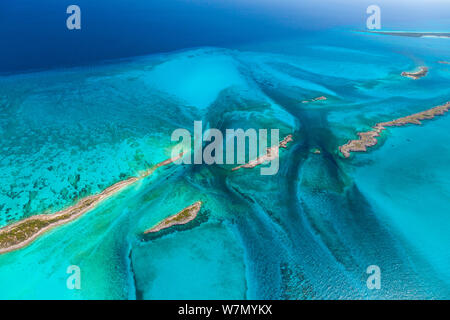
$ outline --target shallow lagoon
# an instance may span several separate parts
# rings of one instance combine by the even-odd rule
[[[428,39],[392,37],[335,31],[306,38],[227,49],[201,48],[168,54],[130,59],[97,66],[10,76],[0,78],[1,137],[0,210],[1,226],[36,213],[56,211],[74,202],[79,197],[94,193],[170,157],[170,133],[177,128],[193,129],[193,120],[201,120],[213,128],[280,128],[280,136],[292,133],[295,141],[281,153],[279,174],[260,177],[258,169],[233,172],[226,166],[170,166],[110,199],[76,221],[51,231],[26,248],[0,256],[0,274],[1,298],[125,299],[208,298],[308,299],[331,298],[446,298],[450,296],[448,218],[450,185],[448,177],[448,115],[427,122],[422,126],[390,129],[373,150],[344,159],[338,154],[337,147],[376,123],[424,110],[449,101],[449,66],[436,64],[437,60],[450,60],[448,39]],[[142,236],[143,231],[198,200],[205,201],[198,219],[153,238]],[[366,288],[366,268],[374,263],[382,269],[382,290],[372,292]],[[430,74],[419,82],[403,78],[398,74],[423,63],[430,65]],[[68,290],[66,268],[72,264],[81,266],[81,290]],[[305,104],[301,102],[322,95],[328,96],[328,101]],[[311,148],[321,148],[321,154],[310,153]]]

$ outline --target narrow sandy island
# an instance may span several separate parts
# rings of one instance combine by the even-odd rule
[[[266,154],[255,159],[251,161],[246,164],[241,165],[232,169],[233,172],[242,168],[253,168],[257,166],[262,164],[267,161],[271,161],[279,157],[279,148],[287,148],[287,144],[292,141],[293,141],[292,136],[293,135],[288,135],[280,142],[278,146],[272,146],[271,148],[267,148],[267,152]]]
[[[378,34],[396,36],[412,37],[421,38],[425,38],[429,37],[436,38],[450,38],[450,33],[444,32],[414,32],[394,31],[373,31],[365,30],[361,32]]]
[[[321,97],[317,97],[310,100],[305,100],[301,102],[303,103],[307,103],[319,101],[323,101],[327,100],[327,97],[323,96],[319,96]]]
[[[450,108],[450,102],[447,102],[446,104],[432,108],[428,110],[394,120],[386,122],[376,124],[371,131],[363,132],[358,133],[359,139],[355,140],[351,140],[345,145],[339,147],[340,152],[342,153],[345,158],[350,157],[350,152],[366,152],[368,147],[374,146],[378,142],[376,138],[379,137],[381,132],[387,128],[385,127],[403,126],[409,124],[413,124],[420,125],[422,124],[421,120],[432,119],[436,116],[441,115],[447,112]]]
[[[105,189],[101,193],[83,198],[74,205],[53,214],[47,214],[35,215],[0,229],[0,254],[19,249],[29,244],[41,235],[53,228],[67,223],[76,219],[85,213],[95,208],[99,203],[123,190],[130,185],[152,174],[158,168],[170,164],[183,156],[181,153],[179,156],[166,160],[154,166],[150,169],[144,172],[138,177],[132,177],[117,183]]]
[[[417,71],[409,72],[402,72],[401,75],[412,79],[417,80],[427,75],[429,70],[428,71],[428,67],[422,66],[420,67],[419,67]]]
[[[202,206],[202,201],[198,201],[193,204],[185,208],[176,214],[169,217],[165,219],[159,223],[155,226],[145,231],[144,234],[158,232],[164,229],[166,229],[175,225],[180,225],[185,224],[195,219]]]
[[[437,61],[437,63],[441,64],[445,64],[450,65],[450,62],[446,61]]]

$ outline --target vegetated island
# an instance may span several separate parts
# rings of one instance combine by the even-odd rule
[[[155,226],[145,231],[144,234],[158,232],[164,229],[166,229],[175,225],[180,225],[185,224],[195,219],[202,206],[202,201],[198,201],[193,204],[185,208],[176,214],[169,217],[165,219],[159,223]]]
[[[279,148],[287,148],[287,144],[292,141],[293,141],[292,136],[293,135],[288,135],[277,145],[273,146],[269,148],[267,148],[266,154],[259,157],[245,164],[232,168],[232,172],[238,170],[242,168],[253,168],[257,166],[262,164],[267,161],[271,161],[279,157]]]
[[[311,153],[316,154],[321,154],[321,150],[318,148],[314,148],[310,150]]]
[[[308,103],[312,102],[321,101],[327,100],[327,97],[323,96],[319,96],[321,97],[317,97],[310,100],[305,100],[301,102],[303,103]]]
[[[371,131],[363,132],[358,133],[359,139],[355,140],[351,140],[346,144],[339,147],[339,149],[343,156],[346,158],[350,157],[350,152],[366,152],[368,147],[376,145],[377,141],[376,137],[379,137],[381,132],[388,127],[403,126],[409,124],[413,124],[420,125],[422,124],[421,120],[432,119],[438,115],[442,115],[447,112],[450,108],[450,102],[447,102],[446,104],[435,107],[428,110],[394,120],[386,122],[376,124]]]
[[[409,72],[402,72],[401,75],[412,79],[417,80],[427,75],[429,70],[428,71],[428,67],[422,66],[420,67],[419,67],[417,71]]]
[[[65,224],[74,220],[81,216],[85,213],[93,209],[99,204],[108,198],[121,191],[130,185],[152,174],[158,168],[170,164],[183,156],[181,152],[179,155],[159,163],[156,165],[140,174],[139,177],[131,177],[125,180],[120,181],[107,188],[100,193],[86,197],[80,200],[75,204],[61,211],[51,214],[45,214],[35,215],[7,226],[0,229],[0,254],[16,250],[25,247],[47,231],[61,225]]]

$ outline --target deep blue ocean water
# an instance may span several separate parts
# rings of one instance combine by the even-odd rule
[[[450,250],[449,228],[450,188],[448,134],[449,114],[416,126],[389,129],[372,151],[343,159],[337,147],[378,122],[386,121],[431,108],[450,100],[450,67],[436,61],[450,61],[450,39],[393,37],[354,32],[365,27],[365,3],[344,6],[283,2],[279,4],[246,2],[224,4],[219,2],[187,1],[79,2],[84,19],[81,32],[64,30],[67,3],[56,1],[39,6],[31,1],[19,0],[13,5],[0,4],[0,30],[4,46],[0,52],[0,160],[0,227],[38,213],[54,212],[74,203],[79,197],[90,196],[171,156],[171,132],[179,127],[191,130],[195,119],[215,128],[279,128],[281,136],[293,134],[294,142],[280,154],[280,172],[273,176],[261,176],[258,169],[232,172],[226,165],[168,166],[110,199],[76,221],[50,231],[25,248],[0,256],[0,288],[0,298],[63,299],[402,299],[441,299],[450,297]],[[190,223],[152,237],[143,235],[143,231],[198,200],[205,202],[200,215]],[[416,28],[438,31],[445,29],[446,11],[422,7],[413,2],[406,12],[413,15],[422,9]],[[382,273],[381,290],[369,290],[366,285],[366,267],[378,264]],[[81,270],[81,290],[68,290],[66,267],[77,264]],[[425,78],[416,81],[401,77],[400,73],[426,64],[431,70]],[[408,30],[405,16],[394,15],[387,4],[386,24]],[[305,104],[301,102],[325,95],[328,101]],[[319,147],[321,154],[310,152]],[[301,8],[298,17],[293,8]]]
[[[0,2],[0,73],[91,64],[113,59],[173,51],[191,47],[208,46],[233,47],[243,44],[302,35],[311,31],[343,26],[357,30],[366,29],[366,8],[374,2],[367,0],[346,0],[337,2],[332,0],[309,1],[289,0],[274,1],[270,0],[131,0],[99,0],[95,1],[83,0],[72,1],[64,0],[17,0]],[[376,2],[382,9],[382,25],[384,29],[409,30],[426,29],[430,31],[445,31],[448,25],[450,4],[444,0],[423,1],[415,0],[408,2],[384,0]],[[66,7],[75,4],[81,8],[81,30],[75,31],[66,29]]]

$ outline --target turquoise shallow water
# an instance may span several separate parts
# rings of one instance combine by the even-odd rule
[[[449,214],[450,195],[448,115],[414,126],[389,129],[370,152],[342,159],[337,147],[376,123],[408,115],[450,101],[450,67],[436,62],[450,59],[449,40],[393,37],[336,31],[313,34],[309,37],[262,43],[236,48],[201,48],[113,62],[97,66],[0,77],[0,136],[0,223],[1,227],[30,215],[60,210],[84,196],[95,193],[170,157],[170,133],[177,128],[193,129],[193,120],[202,120],[210,128],[279,128],[281,137],[293,133],[294,141],[281,153],[279,173],[273,176],[261,176],[259,169],[231,172],[229,166],[187,165],[166,167],[118,194],[75,221],[51,231],[23,249],[0,256],[0,288],[0,298],[63,299],[224,299],[417,298],[438,299],[450,297]],[[198,200],[205,202],[198,217],[186,225],[173,228],[155,236],[144,236],[143,231]],[[366,267],[377,264],[382,270],[382,288],[373,292],[366,287]],[[66,268],[77,264],[81,271],[81,290],[68,290]],[[429,75],[418,82],[401,77],[400,73],[423,64],[430,67]],[[322,95],[329,97],[326,102],[301,103]],[[310,153],[311,148],[321,148],[321,154]]]

